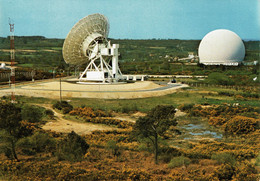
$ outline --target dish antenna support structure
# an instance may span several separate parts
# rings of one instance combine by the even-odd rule
[[[119,80],[124,79],[118,65],[118,61],[119,51],[118,53],[119,44],[112,44],[107,39],[109,31],[109,24],[107,19],[104,15],[98,14],[93,14],[83,18],[77,23],[76,23],[68,34],[64,42],[63,47],[63,57],[66,63],[77,66],[88,63],[85,70],[81,73],[79,79],[79,83],[93,82],[106,83],[118,82]]]

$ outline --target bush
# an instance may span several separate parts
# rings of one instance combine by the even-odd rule
[[[27,154],[31,155],[36,153],[43,152],[53,151],[56,147],[56,143],[55,139],[50,137],[47,133],[43,133],[37,132],[36,133],[29,137],[26,137],[18,141],[17,146],[23,149],[22,151],[26,154]]]
[[[182,110],[180,111],[188,112],[193,108],[195,104],[183,104],[179,106],[178,109]]]
[[[59,161],[60,160],[77,161],[81,161],[86,153],[89,147],[89,146],[84,139],[73,131],[72,132],[68,134],[66,138],[61,141],[58,146],[58,151],[57,149],[56,155]]]
[[[233,177],[234,180],[239,181],[255,181],[260,179],[260,177],[259,177],[257,169],[251,164],[247,163],[243,163],[238,167],[237,167],[235,171],[235,175]]]
[[[245,92],[246,93],[242,93],[241,96],[248,98],[259,98],[259,94],[255,93]]]
[[[127,113],[134,112],[138,111],[138,108],[136,104],[132,105],[128,106],[130,105],[125,105],[121,108],[121,112],[123,113]]]
[[[79,107],[75,108],[71,111],[69,113],[70,115],[77,116],[92,118],[99,117],[111,117],[111,113],[107,113],[101,110],[94,110],[90,107],[82,106],[84,107]]]
[[[54,117],[54,113],[51,109],[47,109],[46,111],[45,109],[45,113],[49,118],[53,119]]]
[[[255,165],[258,166],[260,166],[260,153],[259,153],[256,159]]]
[[[257,119],[241,116],[235,116],[235,117],[228,121],[227,122],[225,125],[225,132],[226,134],[237,135],[241,135],[250,133],[255,131],[256,130],[259,123],[259,119]]]
[[[9,159],[13,159],[13,157],[12,152],[10,147],[5,144],[3,144],[1,143],[0,149],[0,153],[4,153],[5,156]]]
[[[233,143],[227,143],[215,141],[207,141],[203,140],[205,141],[201,141],[197,144],[193,144],[193,147],[184,151],[185,156],[189,157],[190,158],[197,158],[195,159],[202,158],[211,158],[212,155],[217,153],[222,152],[228,153],[234,156],[237,160],[241,160],[254,158],[256,157],[258,153],[258,149],[257,145],[254,144],[240,145]]]
[[[210,117],[209,120],[209,124],[213,125],[214,126],[220,126],[224,125],[227,121],[228,120],[224,117],[220,116],[216,117]]]
[[[234,175],[235,168],[232,166],[228,164],[224,164],[222,165],[216,169],[215,168],[214,175],[215,176],[220,180],[226,181],[227,180],[231,180],[233,175]]]
[[[71,110],[72,111],[73,108],[71,107],[64,107],[62,110],[63,115],[64,114],[68,114]]]
[[[214,72],[209,74],[207,79],[206,82],[210,84],[214,84],[227,85],[233,85],[234,83],[234,81],[229,78],[229,77],[222,73]]]
[[[168,154],[162,154],[164,155],[160,155],[159,158],[163,163],[169,163],[171,160],[172,156]]]
[[[168,165],[169,168],[173,168],[182,166],[186,166],[190,164],[191,162],[192,161],[188,158],[183,156],[178,156],[180,157],[175,157],[171,159],[170,163]]]
[[[23,121],[24,120],[26,120],[31,123],[36,123],[41,121],[44,114],[43,113],[43,108],[41,108],[37,106],[28,105],[24,105],[22,108],[21,113]]]
[[[139,143],[138,150],[141,151],[147,151],[151,152],[151,150],[145,145],[147,144],[142,143],[140,145]]]
[[[99,124],[103,124],[110,125],[108,126],[114,125],[119,128],[129,128],[133,126],[135,124],[133,123],[128,121],[124,121],[116,119],[110,118],[101,118],[97,117],[95,118],[86,118],[85,121],[88,122]]]
[[[117,157],[121,154],[119,150],[119,146],[118,146],[116,141],[112,140],[109,140],[107,143],[106,147],[109,151],[110,149],[114,157],[117,156]]]
[[[159,148],[160,157],[160,161],[161,160],[165,163],[169,163],[171,161],[172,157],[176,157],[181,155],[181,153],[178,149],[171,147],[167,146],[163,146]]]
[[[220,164],[229,164],[233,166],[235,165],[236,161],[235,157],[232,155],[228,153],[216,153],[218,154],[213,154],[211,157],[211,159],[215,160]]]
[[[63,113],[66,114],[73,110],[73,106],[66,101],[59,101],[55,103],[55,105],[54,103],[52,107],[59,110],[62,110]]]
[[[191,110],[189,113],[190,116],[205,117],[209,117],[207,118],[214,117],[222,116],[226,118],[227,118],[246,113],[253,112],[253,113],[258,111],[257,108],[254,108],[250,106],[243,106],[234,104],[232,105],[224,103],[220,105],[213,105],[206,107],[199,105],[195,105]]]
[[[230,97],[236,95],[232,92],[229,92],[221,91],[217,94],[221,95],[228,96]]]

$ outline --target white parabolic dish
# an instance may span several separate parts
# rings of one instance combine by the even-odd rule
[[[203,38],[199,46],[198,55],[199,53],[200,63],[207,65],[237,65],[242,62],[245,56],[245,48],[243,43],[240,37],[235,33],[229,30],[223,29],[219,29],[210,32]]]
[[[107,38],[108,37],[109,29],[109,24],[107,19],[104,15],[98,14],[94,14],[87,16],[82,19],[77,23],[76,23],[68,34],[64,42],[63,47],[63,56],[66,63],[74,65],[80,65],[85,63],[89,61],[91,56],[87,56],[87,52],[85,52],[92,48],[91,47],[91,43],[97,40],[102,41],[102,40]]]

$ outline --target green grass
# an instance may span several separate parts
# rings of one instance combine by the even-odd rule
[[[238,103],[247,106],[260,107],[260,103],[258,99],[244,100],[235,100],[235,97],[222,96],[205,92],[206,93],[197,92],[197,87],[194,91],[182,90],[178,92],[171,94],[163,96],[146,98],[134,99],[106,99],[84,98],[70,98],[71,102],[70,103],[75,107],[79,107],[83,105],[91,107],[94,109],[100,109],[106,111],[110,111],[125,112],[127,113],[132,111],[136,111],[147,112],[153,108],[158,105],[172,105],[176,107],[182,104],[214,104],[231,103],[229,104]],[[22,102],[34,103],[43,104],[52,104],[56,101],[52,99],[32,97],[18,96],[17,99]],[[206,91],[211,90],[211,88],[204,87],[206,88],[202,88],[198,89]],[[214,91],[220,90],[215,88]]]
[[[198,102],[201,98],[201,96],[197,96],[200,94],[193,95],[195,94],[191,94],[184,92],[178,92],[180,93],[176,93],[168,95],[157,97],[146,98],[138,99],[111,99],[77,98],[70,98],[71,102],[70,102],[74,107],[78,107],[82,105],[85,105],[91,107],[95,109],[99,109],[107,111],[112,110],[121,112],[122,110],[127,109],[129,111],[138,109],[137,110],[142,112],[146,112],[150,110],[157,105],[163,104],[166,105],[170,105],[177,106],[183,103],[189,103]],[[52,99],[42,98],[33,97],[17,96],[17,100],[23,102],[30,103],[47,104],[51,104],[55,102],[56,101]]]
[[[30,67],[30,68],[34,66],[34,64],[19,64],[19,66],[24,67]]]
[[[157,105],[163,104],[164,105],[172,105],[176,107],[182,104],[188,104],[192,103],[197,104],[214,104],[231,103],[231,104],[235,103],[239,103],[245,105],[256,106],[260,106],[259,100],[254,100],[246,101],[236,100],[232,97],[223,96],[215,95],[211,95],[193,92],[189,92],[183,91],[184,92],[179,92],[168,95],[157,97],[146,98],[140,99],[122,99],[124,100],[112,99],[108,100],[102,99],[79,99],[73,98],[71,103],[75,106],[86,105],[94,108],[95,109],[110,110],[119,111],[124,108],[128,108],[130,109],[136,107],[138,111],[145,112],[150,110]]]
[[[173,157],[168,165],[169,168],[173,168],[183,166],[185,165],[186,166],[190,164],[191,162],[192,161],[188,158],[183,156],[178,156],[180,157]]]
[[[134,109],[138,108],[137,109],[137,110],[142,112],[146,112],[150,110],[154,107],[161,104],[165,105],[169,105],[178,106],[179,104],[196,102],[200,99],[198,96],[194,96],[184,92],[179,92],[181,93],[176,93],[164,96],[147,98],[137,99],[111,99],[107,100],[103,99],[86,99],[78,98],[80,99],[73,98],[71,102],[73,106],[77,106],[84,105],[92,107],[95,109],[110,110],[119,111],[125,108]]]
[[[51,47],[52,50],[62,50],[62,47]]]
[[[25,103],[36,104],[34,103],[39,104],[54,104],[57,100],[50,99],[39,97],[34,97],[20,96],[16,96],[16,101]],[[7,97],[7,99],[10,99],[10,97]]]
[[[63,118],[69,120],[81,123],[86,123],[85,119],[83,117],[77,116],[72,116],[68,114],[67,114],[63,116]]]

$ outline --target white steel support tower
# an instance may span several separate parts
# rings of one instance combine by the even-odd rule
[[[118,51],[119,45],[117,44],[110,45],[109,41],[108,44],[99,44],[97,43],[94,48],[94,50],[91,54],[90,58],[90,62],[86,68],[81,74],[79,80],[81,83],[89,81],[93,81],[105,83],[109,83],[116,82],[120,79],[122,78],[122,74],[119,68],[118,63]]]
[[[10,34],[10,52],[11,68],[11,87],[12,91],[11,96],[11,101],[14,102],[15,102],[15,66],[14,68],[15,60],[15,55],[14,38],[14,24],[9,17]]]

